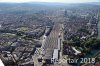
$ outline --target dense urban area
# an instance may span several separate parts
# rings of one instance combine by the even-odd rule
[[[5,66],[100,66],[100,5],[99,5],[95,3],[72,4],[52,3],[39,3],[35,2],[37,3],[14,3],[16,4],[10,3],[0,3],[0,63],[1,63]]]

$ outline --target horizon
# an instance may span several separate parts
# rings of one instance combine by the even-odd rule
[[[90,0],[92,1],[88,0],[69,0],[71,1],[65,0],[45,0],[47,1],[43,0],[0,0],[0,3],[22,3],[35,2],[41,2],[54,3],[82,3],[95,2],[100,2],[99,0]]]

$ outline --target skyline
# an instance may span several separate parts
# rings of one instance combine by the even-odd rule
[[[65,3],[80,3],[93,2],[100,2],[99,0],[69,0],[71,1],[67,0],[0,0],[0,2],[9,2],[14,3],[12,2],[17,3],[32,2],[52,2]]]

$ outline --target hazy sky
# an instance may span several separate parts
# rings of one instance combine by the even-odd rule
[[[0,2],[20,2],[18,3],[23,2],[55,2],[68,3],[78,3],[91,2],[100,2],[100,0],[0,0]]]

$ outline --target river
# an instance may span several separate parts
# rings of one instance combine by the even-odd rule
[[[98,23],[98,37],[100,40],[100,20]]]

